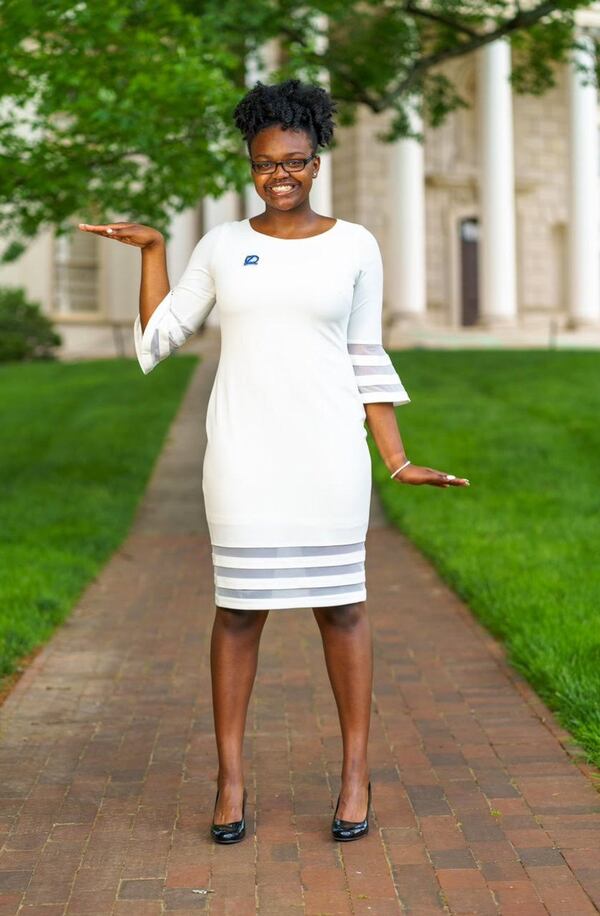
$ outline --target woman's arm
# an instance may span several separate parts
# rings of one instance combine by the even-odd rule
[[[391,403],[378,402],[374,403],[365,403],[366,421],[383,460],[391,474],[404,464],[407,458],[397,422],[395,408]],[[444,473],[431,468],[411,464],[395,475],[394,479],[406,484],[427,484],[441,487],[456,486],[469,486],[469,480]]]
[[[216,292],[212,268],[213,249],[226,223],[221,224],[208,231],[195,246],[185,270],[178,283],[171,289],[167,269],[165,239],[158,230],[140,224],[126,223],[99,225],[80,224],[80,228],[142,249],[142,255],[139,309],[133,327],[135,352],[143,372],[147,374],[160,362],[180,347],[201,325],[216,302]]]
[[[366,422],[372,434],[380,454],[390,473],[403,464],[407,460],[396,417],[396,411],[391,403],[376,402],[363,404],[367,417]]]
[[[359,394],[364,406],[367,424],[382,457],[391,475],[402,466],[407,459],[397,423],[395,407],[409,403],[410,399],[382,343],[383,273],[382,256],[375,238],[365,227],[360,227],[361,241],[356,250],[357,272],[347,330],[347,345],[357,382]],[[468,480],[409,463],[393,477],[396,481],[411,484],[428,484],[441,487],[470,485]]]
[[[140,292],[139,297],[139,309],[141,328],[143,332],[152,314],[161,301],[166,297],[170,290],[170,285],[167,268],[166,253],[166,246],[163,238],[142,248]]]

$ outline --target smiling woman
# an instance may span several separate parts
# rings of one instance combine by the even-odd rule
[[[323,89],[290,80],[269,87],[257,82],[235,109],[235,121],[246,141],[254,185],[266,208],[259,216],[213,227],[198,243],[186,273],[153,314],[142,335],[138,324],[135,337],[144,372],[170,353],[218,303],[222,354],[207,413],[207,445],[203,466],[203,490],[213,552],[216,614],[212,638],[213,701],[219,762],[218,795],[211,835],[219,842],[235,842],[244,834],[242,748],[246,711],[254,677],[261,631],[269,611],[311,606],[321,631],[328,668],[340,715],[344,748],[341,795],[331,831],[335,840],[354,840],[368,832],[369,781],[366,756],[371,694],[371,641],[366,607],[365,548],[371,493],[371,464],[364,423],[368,416],[390,469],[399,480],[447,486],[465,482],[430,469],[409,467],[392,409],[410,400],[382,344],[382,259],[376,238],[362,225],[318,214],[310,207],[310,192],[320,170],[319,148],[331,143],[335,104]]]
[[[404,451],[393,408],[410,400],[382,344],[382,258],[375,236],[362,225],[316,213],[310,206],[310,190],[320,171],[319,148],[327,146],[333,137],[334,102],[324,89],[292,79],[268,87],[259,82],[239,102],[233,117],[247,144],[255,190],[266,205],[260,216],[216,225],[200,239],[179,282],[170,289],[164,258],[164,245],[147,226],[110,226],[123,241],[143,247],[140,313],[134,325],[135,352],[146,374],[190,337],[217,303],[221,336],[221,354],[206,416],[207,441],[202,480],[213,558],[216,611],[211,644],[212,687],[219,770],[212,836],[220,843],[238,842],[245,832],[242,750],[247,709],[255,675],[261,631],[270,611],[311,607],[322,635],[328,671],[339,712],[343,743],[342,787],[331,829],[335,840],[354,840],[367,833],[370,792],[367,755],[372,679],[372,648],[366,605],[365,546],[371,495],[371,466],[365,419],[395,480],[406,483],[464,487],[467,481],[430,468],[411,465]]]

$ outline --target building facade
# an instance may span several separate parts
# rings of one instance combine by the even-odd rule
[[[310,200],[315,211],[364,224],[378,238],[384,258],[384,338],[387,345],[402,346],[419,329],[447,329],[458,335],[480,329],[509,328],[515,339],[535,329],[600,330],[600,179],[598,91],[595,85],[586,85],[572,61],[556,67],[556,86],[542,96],[516,95],[509,85],[511,46],[502,39],[444,67],[471,107],[457,110],[437,129],[422,127],[415,113],[414,126],[423,129],[424,143],[408,139],[385,145],[376,137],[387,125],[387,116],[360,110],[356,125],[337,129],[337,146],[326,154]],[[56,238],[52,232],[41,233],[14,264],[0,266],[0,285],[24,286],[30,298],[41,303],[63,336],[65,356],[131,354],[131,327],[138,307],[140,256],[138,250],[76,230],[70,237]],[[174,217],[168,251],[169,275],[173,286],[181,275],[198,238],[213,225],[259,213],[264,207],[250,183],[245,194],[229,192],[219,199],[201,199],[196,207]],[[589,30],[600,30],[600,12],[584,11],[579,26],[587,48],[578,54],[582,62],[593,53]],[[208,325],[218,325],[218,308],[207,318]]]

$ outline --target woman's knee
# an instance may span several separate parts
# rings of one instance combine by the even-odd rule
[[[222,629],[232,634],[241,633],[249,634],[255,632],[260,633],[268,615],[268,611],[241,610],[235,609],[225,608],[217,606],[215,620]]]
[[[365,619],[367,615],[366,602],[359,602],[329,607],[315,608],[313,612],[319,624],[328,627],[337,629],[343,631],[351,631],[361,624]]]

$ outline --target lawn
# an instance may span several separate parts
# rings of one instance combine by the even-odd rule
[[[521,671],[596,763],[600,763],[600,405],[600,354],[592,351],[411,351],[389,352],[413,402],[396,409],[402,436],[410,460],[471,479],[470,489],[410,487],[391,481],[369,434],[375,479],[387,516],[432,560],[441,574],[468,603],[479,619],[506,644],[511,662]]]
[[[198,360],[196,356],[181,355],[162,364],[159,371],[144,377],[135,359],[99,360],[81,363],[39,362],[0,365],[0,409],[3,427],[0,454],[0,529],[3,535],[0,556],[0,678],[13,672],[21,659],[47,639],[56,625],[65,619],[80,594],[125,537],[170,424]]]

